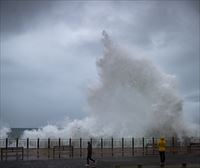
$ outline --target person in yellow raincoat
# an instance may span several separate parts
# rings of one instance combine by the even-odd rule
[[[160,158],[161,165],[162,164],[166,163],[165,162],[165,156],[166,146],[166,142],[164,138],[165,137],[161,137],[158,143],[159,152]]]

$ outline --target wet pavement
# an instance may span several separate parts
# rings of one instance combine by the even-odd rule
[[[71,159],[64,159],[34,160],[16,160],[0,161],[0,168],[81,168],[85,167],[86,162],[86,158],[75,158]],[[161,167],[159,165],[159,156],[138,156],[136,157],[127,157],[111,158],[113,157],[105,158],[97,158],[97,162],[96,167],[99,168],[117,168],[115,167],[124,168],[135,167],[139,164],[143,165],[143,168]],[[193,168],[200,168],[200,153],[197,153],[193,154],[182,154],[177,155],[169,154],[166,155],[166,168],[169,167],[173,167],[175,168],[182,167],[182,163],[187,163],[187,167]]]

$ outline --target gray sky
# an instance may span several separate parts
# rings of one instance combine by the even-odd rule
[[[11,127],[36,127],[61,121],[67,116],[71,118],[82,118],[86,116],[88,87],[94,83],[98,78],[95,62],[103,53],[103,46],[101,43],[101,34],[102,30],[106,30],[111,37],[119,44],[138,54],[138,56],[142,55],[151,60],[165,72],[177,76],[180,93],[184,99],[184,114],[193,122],[200,122],[199,107],[199,89],[200,81],[199,67],[200,59],[199,38],[200,34],[199,29],[199,0],[149,1],[75,1],[39,1],[1,0],[1,109],[0,116],[1,125],[7,124]]]

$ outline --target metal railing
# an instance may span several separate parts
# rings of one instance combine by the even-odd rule
[[[55,139],[28,139],[30,138],[24,139],[0,139],[0,148],[23,147],[24,151],[24,159],[36,159],[55,158],[53,152],[53,148],[56,146],[62,148],[62,146],[68,146],[73,147],[73,154],[69,155],[62,152],[64,151],[59,151],[59,158],[78,157],[86,157],[87,153],[87,142],[90,141],[93,147],[93,157],[123,157],[153,155],[158,155],[158,149],[157,144],[159,139],[154,137],[150,138],[142,138],[98,138],[82,139],[84,138],[76,139],[59,139],[61,138]],[[200,152],[200,138],[181,138],[172,137],[166,138],[167,146],[167,151],[165,152],[179,153],[196,152]],[[193,149],[191,144],[195,144]]]

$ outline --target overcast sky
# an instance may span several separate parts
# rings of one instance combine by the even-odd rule
[[[199,20],[200,12],[198,0],[168,0],[124,1],[57,1],[5,0],[1,0],[1,104],[0,119],[1,125],[8,125],[11,127],[37,127],[45,125],[48,123],[57,123],[67,116],[71,118],[82,118],[86,116],[88,87],[96,82],[98,78],[98,73],[96,67],[96,61],[103,53],[103,46],[101,43],[101,31],[106,30],[111,37],[118,43],[131,51],[151,60],[166,73],[176,75],[180,93],[184,100],[184,114],[193,122],[200,123],[199,106],[199,88],[200,82],[199,75],[200,51],[199,47],[200,25]]]

